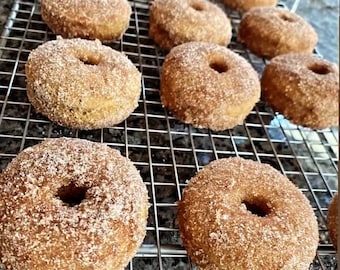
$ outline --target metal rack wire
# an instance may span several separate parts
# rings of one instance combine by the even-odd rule
[[[91,131],[72,130],[58,126],[34,111],[26,97],[24,65],[30,51],[46,41],[55,38],[41,19],[38,1],[15,1],[0,40],[0,168],[3,169],[18,152],[49,137],[77,137],[105,143],[119,150],[131,159],[139,170],[148,188],[151,206],[149,212],[147,235],[142,246],[126,269],[193,269],[180,240],[176,223],[176,201],[180,199],[182,191],[188,180],[203,166],[215,159],[232,156],[238,156],[255,160],[272,165],[292,180],[310,200],[318,219],[320,238],[318,252],[310,269],[337,269],[336,254],[330,242],[325,221],[328,205],[333,193],[337,190],[338,166],[338,134],[336,129],[327,129],[320,131],[315,131],[290,124],[282,115],[277,114],[265,103],[260,101],[242,124],[233,129],[220,132],[194,128],[178,121],[161,106],[159,94],[159,77],[165,53],[159,50],[148,36],[149,0],[130,0],[133,10],[129,28],[120,41],[108,45],[123,52],[132,60],[142,73],[142,94],[139,101],[139,106],[127,120],[114,127]],[[223,8],[234,23],[233,38],[229,47],[250,61],[259,74],[265,65],[265,61],[251,54],[240,44],[236,42],[235,31],[240,20],[240,13]]]

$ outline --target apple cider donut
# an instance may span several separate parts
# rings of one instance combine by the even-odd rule
[[[271,61],[265,68],[261,79],[262,93],[263,97],[274,109],[281,113],[295,124],[317,129],[321,129],[338,125],[339,117],[339,71],[337,65],[314,55],[308,54],[287,54],[275,57]]]
[[[318,39],[316,32],[310,24],[301,17],[294,13],[281,8],[271,7],[260,7],[258,8],[254,8],[247,12],[242,19],[238,28],[238,40],[246,45],[248,49],[259,56],[262,56],[270,58],[283,54],[290,53],[312,53]]]
[[[200,128],[209,128],[213,130],[221,130],[232,128],[244,120],[259,99],[260,95],[260,85],[257,73],[245,59],[225,47],[210,43],[198,42],[190,42],[178,46],[172,49],[165,59],[162,69],[161,82],[161,98],[163,105],[171,110],[179,120]]]
[[[119,39],[129,26],[131,12],[131,8],[127,0],[102,0],[98,1],[84,0],[80,1],[76,0],[41,0],[41,14],[43,19],[48,26],[55,34],[59,34],[66,38],[73,38],[77,37],[81,38],[98,39],[104,41],[109,41]]]
[[[337,251],[338,244],[337,246],[338,238],[338,234],[339,218],[338,211],[339,207],[338,198],[338,193],[336,193],[333,198],[329,206],[328,211],[327,221],[327,225],[329,232],[330,237],[334,247]]]
[[[93,129],[107,127],[119,123],[127,118],[137,106],[141,90],[141,75],[130,60],[121,53],[101,44],[99,40],[93,41],[78,39],[60,39],[47,42],[31,52],[26,65],[27,89],[28,98],[36,110],[58,124],[72,128],[87,129]]]
[[[315,256],[318,243],[318,225],[315,216],[307,198],[283,175],[268,165],[240,158],[229,158],[214,161],[207,165],[194,177],[190,181],[183,193],[182,200],[178,202],[178,224],[183,244],[193,262],[203,270],[227,270],[244,269],[251,270],[264,269],[279,270],[283,269],[288,270],[307,269]]]
[[[130,161],[118,152],[103,144],[77,139],[58,138],[47,140],[39,144],[24,150],[7,166],[0,178],[1,187],[0,192],[0,252],[1,256],[0,261],[10,270],[53,270],[57,269],[72,270],[91,270],[123,269],[134,255],[145,237],[148,208],[148,199],[147,190],[137,170]]]
[[[227,7],[238,10],[242,12],[244,12],[250,10],[251,8],[265,6],[274,6],[277,4],[278,0],[222,0],[222,1]]]
[[[231,28],[231,23],[225,14],[217,5],[213,4],[206,0],[156,0],[152,2],[150,10],[150,22],[149,35],[162,49],[170,50],[171,48],[180,44],[192,41],[201,41],[214,43],[225,46],[230,42],[232,33]]]

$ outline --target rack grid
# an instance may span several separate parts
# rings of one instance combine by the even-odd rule
[[[76,137],[104,143],[121,151],[123,155],[129,157],[140,171],[149,192],[150,204],[147,235],[141,248],[126,269],[195,269],[188,258],[181,244],[176,221],[176,202],[180,199],[187,180],[206,164],[215,159],[233,156],[238,156],[269,164],[283,173],[308,197],[318,219],[320,238],[318,252],[310,269],[337,269],[336,253],[330,242],[326,225],[327,207],[334,193],[338,188],[338,129],[327,129],[316,131],[290,124],[282,115],[274,112],[264,101],[258,102],[244,122],[233,129],[220,132],[194,128],[178,121],[161,105],[159,93],[159,79],[162,65],[166,53],[158,49],[148,36],[149,16],[149,0],[130,0],[133,11],[128,29],[121,40],[107,45],[124,52],[142,73],[142,92],[137,109],[121,124],[108,128],[90,131],[75,130],[58,126],[36,112],[27,100],[24,66],[30,51],[42,43],[55,37],[41,19],[39,1],[19,1],[15,0],[0,40],[0,169],[4,168],[21,150],[51,137]],[[231,20],[233,27],[233,37],[229,48],[246,58],[260,74],[266,62],[252,54],[236,41],[236,30],[241,18],[240,13],[225,8],[219,4]]]

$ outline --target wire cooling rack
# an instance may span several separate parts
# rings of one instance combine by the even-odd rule
[[[24,68],[29,52],[44,42],[56,38],[41,20],[39,2],[29,2],[15,1],[0,40],[0,168],[2,169],[23,149],[38,143],[49,137],[76,137],[104,143],[119,150],[131,159],[139,170],[148,188],[151,203],[147,228],[147,235],[141,248],[126,269],[194,269],[181,244],[176,223],[176,201],[180,199],[187,180],[206,164],[218,158],[238,156],[270,164],[286,175],[309,198],[318,220],[320,237],[318,252],[310,269],[337,269],[336,254],[330,242],[326,225],[327,208],[332,196],[337,189],[338,165],[338,131],[334,129],[315,131],[290,124],[282,115],[277,114],[265,103],[260,100],[241,126],[221,132],[214,132],[204,129],[197,129],[178,121],[161,106],[159,92],[159,77],[165,53],[157,48],[148,36],[149,18],[149,1],[145,0],[130,1],[133,9],[129,28],[120,41],[108,45],[124,52],[142,73],[142,92],[138,107],[127,120],[116,126],[99,130],[85,131],[64,128],[55,124],[36,112],[27,100]],[[247,59],[260,74],[266,62],[251,54],[240,44],[236,41],[236,29],[240,19],[240,13],[226,9],[221,6],[232,20],[233,28],[233,38],[229,47]]]

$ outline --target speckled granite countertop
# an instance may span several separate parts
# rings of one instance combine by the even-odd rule
[[[2,32],[4,25],[6,22],[8,14],[9,14],[12,1],[13,0],[2,0],[0,3],[0,33]]]

